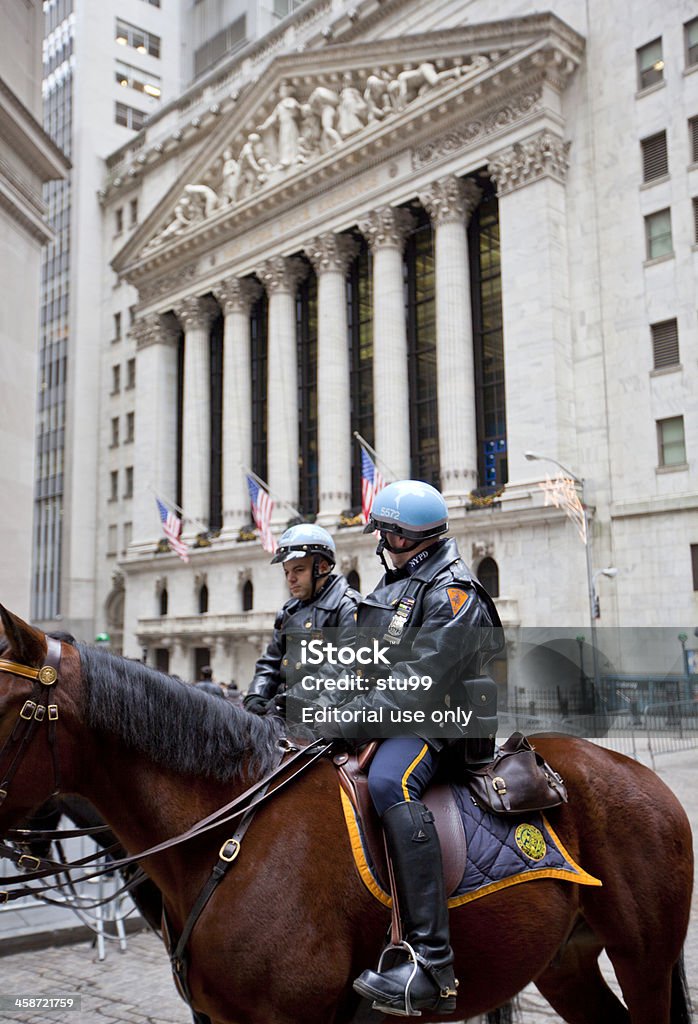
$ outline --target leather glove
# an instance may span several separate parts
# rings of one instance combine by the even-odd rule
[[[264,715],[268,707],[272,702],[270,699],[263,697],[259,694],[247,694],[243,701],[243,706],[248,712],[259,715]]]

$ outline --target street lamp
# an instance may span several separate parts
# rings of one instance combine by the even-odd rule
[[[529,461],[542,461],[549,462],[555,465],[580,487],[580,502],[583,515],[584,527],[587,582],[591,632],[591,640],[594,682],[596,695],[598,695],[600,678],[596,640],[596,620],[599,616],[599,606],[596,591],[596,580],[600,574],[612,578],[618,574],[618,568],[610,567],[594,572],[592,566],[592,545],[590,524],[587,507],[584,498],[584,481],[556,459],[546,455],[530,451],[524,451],[524,457]]]

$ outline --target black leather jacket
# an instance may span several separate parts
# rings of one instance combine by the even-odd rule
[[[287,638],[317,635],[326,628],[338,631],[332,634],[341,640],[345,636],[348,643],[352,642],[356,627],[356,611],[362,595],[350,587],[344,575],[331,574],[322,590],[313,600],[306,602],[293,598],[286,602],[276,616],[272,638],[265,652],[258,660],[255,667],[255,674],[248,690],[248,695],[255,694],[269,699],[286,690],[288,683],[289,658],[287,654]]]
[[[365,671],[374,682],[381,677],[431,677],[433,683],[427,691],[420,687],[402,689],[373,687],[359,694],[324,693],[319,701],[329,706],[341,704],[343,709],[382,710],[382,720],[389,720],[391,708],[407,711],[442,709],[458,704],[462,682],[482,676],[486,662],[502,647],[501,623],[493,600],[461,559],[455,540],[447,538],[413,557],[402,570],[386,573],[375,590],[360,602],[357,618],[360,642],[368,635],[392,639],[387,645],[390,667],[373,666]],[[414,727],[408,731],[427,739],[438,748],[445,742],[434,731],[430,725]],[[368,725],[365,730],[354,727],[341,732],[352,739],[376,737],[376,727]],[[452,728],[448,738],[454,739]]]

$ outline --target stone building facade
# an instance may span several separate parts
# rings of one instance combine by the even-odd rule
[[[507,625],[572,627],[589,623],[589,581],[599,568],[618,567],[615,580],[597,578],[603,625],[685,625],[695,619],[698,530],[695,294],[698,82],[690,5],[647,3],[630,18],[630,5],[589,4],[551,3],[549,12],[523,15],[517,3],[310,0],[266,39],[245,50],[182,104],[171,104],[110,162],[101,194],[104,216],[134,195],[148,214],[124,246],[110,249],[102,296],[103,324],[119,304],[137,307],[127,353],[136,394],[132,454],[106,453],[100,467],[101,594],[105,630],[123,634],[123,649],[191,679],[203,660],[222,678],[244,683],[284,594],[281,576],[251,531],[245,469],[265,478],[276,498],[275,530],[282,530],[296,509],[334,532],[341,570],[370,590],[380,571],[359,521],[358,432],[376,448],[386,473],[430,479],[444,490],[463,555],[494,590]],[[588,567],[577,530],[541,485],[558,462],[572,471],[588,511],[594,558]],[[129,470],[131,542],[116,560],[106,554],[115,487]],[[155,495],[183,508],[189,563],[162,549]],[[105,434],[113,412],[105,392],[100,427]],[[108,621],[123,596],[123,623]],[[115,357],[105,348],[105,382]]]

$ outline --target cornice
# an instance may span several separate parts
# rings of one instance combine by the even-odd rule
[[[54,239],[54,233],[45,218],[46,210],[41,198],[0,158],[0,205],[21,228],[42,245]]]
[[[38,176],[41,182],[45,182],[66,177],[71,165],[65,156],[53,142],[38,122],[1,77],[0,79],[0,135],[5,145],[12,149],[31,171]]]
[[[488,168],[491,176],[497,184],[497,193],[500,197],[545,177],[549,177],[563,184],[566,180],[570,142],[566,142],[548,129],[544,129],[532,137],[499,151],[488,162]]]

